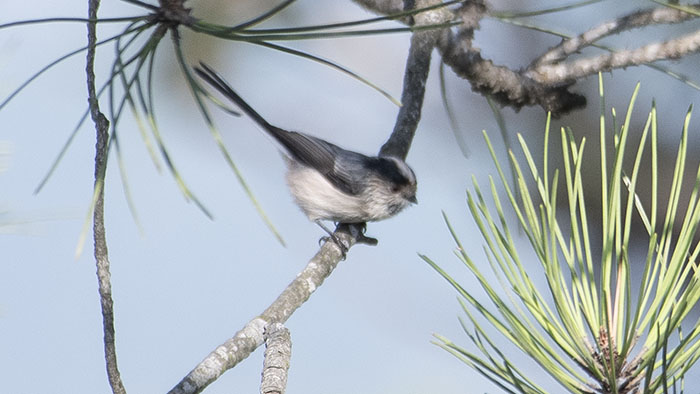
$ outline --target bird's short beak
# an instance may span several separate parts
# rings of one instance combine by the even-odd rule
[[[417,204],[418,202],[416,197],[415,195],[408,198],[408,201],[414,204]]]

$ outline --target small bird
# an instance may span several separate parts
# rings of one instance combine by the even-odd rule
[[[363,224],[370,221],[378,221],[394,216],[409,205],[417,203],[416,195],[417,183],[414,172],[402,159],[391,156],[368,156],[341,148],[322,139],[299,132],[285,130],[270,124],[239,96],[222,77],[204,63],[200,63],[200,67],[195,67],[195,72],[205,81],[233,102],[282,146],[288,169],[286,180],[296,203],[311,221],[315,222],[328,233],[341,248],[344,247],[320,221],[325,220],[347,224]]]

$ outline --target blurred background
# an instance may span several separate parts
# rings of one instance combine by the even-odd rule
[[[106,186],[106,223],[112,274],[119,366],[129,393],[167,392],[211,351],[269,305],[315,253],[323,232],[295,207],[285,185],[284,164],[273,143],[247,119],[233,117],[210,106],[228,149],[263,207],[288,244],[281,247],[259,217],[214,142],[183,79],[168,38],[161,43],[156,64],[156,113],[166,147],[186,182],[215,218],[211,221],[193,204],[186,202],[166,168],[159,172],[147,153],[132,117],[127,114],[119,123],[119,140],[128,184],[139,220],[130,215],[115,154],[111,154]],[[419,179],[418,204],[391,220],[369,225],[367,234],[380,240],[379,247],[356,246],[326,282],[286,324],[291,331],[293,346],[288,393],[366,393],[499,392],[497,387],[430,342],[434,332],[470,347],[456,317],[462,314],[454,292],[417,254],[427,254],[468,288],[478,286],[453,254],[454,246],[440,212],[445,211],[471,255],[484,261],[480,236],[464,202],[474,174],[483,186],[495,170],[480,131],[487,130],[504,161],[506,149],[487,101],[447,69],[447,92],[460,128],[454,134],[441,101],[438,76],[439,56],[434,55],[421,122],[408,159]],[[0,369],[5,393],[109,393],[103,358],[101,320],[91,239],[76,260],[76,248],[91,200],[93,183],[94,129],[89,121],[81,128],[53,176],[39,194],[33,194],[87,106],[83,53],[60,63],[29,86],[0,112],[0,313]],[[377,152],[393,128],[398,108],[368,86],[319,64],[254,45],[217,40],[183,30],[183,42],[189,63],[205,61],[221,72],[251,105],[277,126],[311,133],[347,148],[370,154]],[[642,82],[632,140],[640,134],[653,98],[659,107],[661,143],[669,174],[687,106],[698,102],[698,91],[658,71],[638,66],[604,75],[608,103],[623,115],[637,80]],[[48,62],[85,44],[85,27],[78,23],[52,23],[0,30],[0,97],[5,97]],[[400,98],[409,34],[314,40],[287,44],[344,65]],[[522,67],[560,39],[485,18],[475,40],[484,57],[513,68]],[[319,1],[299,1],[263,26],[268,27],[300,26],[357,20],[374,16],[348,0]],[[589,77],[573,89],[588,96],[588,107],[555,121],[552,130],[568,124],[579,139],[587,136],[592,193],[598,188],[598,120],[597,77]],[[553,30],[575,34],[639,7],[639,1],[604,1],[589,7],[530,19]],[[274,6],[278,1],[198,1],[188,2],[196,17],[227,25],[242,22]],[[1,22],[59,16],[86,16],[85,0],[4,4]],[[512,144],[521,132],[538,159],[541,155],[545,115],[540,108],[503,109]],[[207,393],[257,392],[263,353],[261,348],[210,386]],[[670,38],[698,24],[635,30],[604,42],[618,48],[638,47],[640,42]],[[531,10],[557,5],[557,1],[491,1],[493,10]],[[138,15],[142,10],[124,2],[102,3],[101,17]],[[698,76],[698,55],[663,64],[690,76]],[[98,81],[106,80],[114,53],[113,44],[98,51]],[[699,146],[697,121],[691,127],[690,165],[697,166]],[[101,39],[118,33],[124,26],[104,24],[97,31]],[[533,364],[530,373],[557,392],[542,370]],[[521,239],[525,256],[528,240]],[[106,95],[100,104],[108,111]]]

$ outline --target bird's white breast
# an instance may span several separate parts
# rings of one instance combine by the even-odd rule
[[[287,174],[287,180],[290,190],[298,205],[310,220],[328,220],[347,223],[362,222],[366,221],[365,202],[360,198],[343,193],[327,180],[324,176],[314,169],[289,161],[289,170]]]

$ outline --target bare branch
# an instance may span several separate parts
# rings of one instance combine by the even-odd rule
[[[607,36],[625,31],[648,26],[655,24],[669,24],[680,23],[696,17],[689,13],[677,9],[665,7],[643,10],[622,17],[618,19],[606,22],[576,37],[564,41],[558,45],[552,48],[533,62],[529,68],[536,68],[543,65],[558,62],[571,55]]]
[[[539,82],[548,84],[577,79],[603,71],[650,63],[660,60],[677,59],[689,54],[700,51],[700,30],[690,34],[665,42],[649,44],[633,50],[622,50],[611,53],[564,63],[542,65],[526,72],[531,77]]]
[[[158,9],[157,13],[160,20],[168,22],[172,27],[182,24],[187,26],[194,23],[195,19],[191,14],[191,8],[184,7],[185,0],[159,0],[160,7]]]
[[[441,9],[446,13],[451,13],[453,19],[459,18],[463,23],[454,31],[448,28],[442,30],[436,47],[442,56],[442,60],[458,75],[468,80],[474,91],[489,96],[502,105],[507,105],[518,109],[524,106],[538,105],[557,116],[584,106],[586,102],[585,97],[569,90],[577,79],[594,73],[666,59],[675,59],[697,51],[695,34],[691,34],[660,44],[652,44],[610,55],[599,56],[558,66],[551,63],[564,60],[584,47],[592,44],[600,38],[632,29],[657,24],[679,23],[697,16],[679,9],[663,7],[635,12],[599,26],[575,38],[567,40],[546,52],[534,61],[532,66],[522,70],[516,70],[494,64],[491,60],[482,57],[479,49],[473,43],[474,31],[479,28],[480,20],[489,12],[484,0],[466,0],[457,10]],[[385,14],[404,11],[398,0],[353,0],[374,12]]]
[[[490,96],[502,105],[509,105],[518,109],[524,106],[539,105],[557,115],[585,105],[585,98],[567,90],[571,83],[548,86],[539,84],[518,72],[503,66],[494,65],[492,61],[482,58],[479,49],[472,44],[474,32],[479,26],[480,21],[486,14],[487,8],[483,0],[466,1],[455,11],[441,7],[443,20],[461,19],[462,23],[455,32],[448,28],[442,29],[439,33],[436,46],[442,57],[443,62],[447,65],[458,75],[468,80],[474,91]],[[388,0],[353,0],[366,8],[380,13],[404,11],[397,8],[397,2]]]
[[[261,394],[284,394],[287,382],[287,375],[290,364],[291,352],[291,339],[289,330],[280,323],[275,323],[267,326],[264,333],[266,347],[263,368],[261,383]]]
[[[169,394],[185,394],[198,393],[215,380],[224,372],[238,364],[263,343],[263,330],[273,323],[284,323],[296,309],[301,306],[331,273],[343,257],[343,253],[334,242],[326,242],[317,254],[297,277],[263,313],[251,321],[230,339],[213,351],[180,382],[171,390]],[[390,154],[403,157],[407,154],[419,120],[430,61],[430,54],[441,33],[437,31],[423,31],[414,33],[407,63],[402,97],[404,106],[399,112],[393,133],[381,150],[381,154]],[[334,235],[349,248],[356,243],[365,241],[361,226],[342,224],[336,229]],[[416,23],[436,23],[436,18],[444,18],[446,14],[438,9],[414,16]],[[416,5],[422,7],[430,4],[429,0]]]
[[[104,222],[104,183],[107,164],[109,133],[109,122],[100,110],[95,85],[94,63],[96,48],[96,26],[97,12],[100,4],[100,0],[89,0],[87,35],[88,41],[86,67],[88,98],[91,116],[96,128],[95,178],[94,188],[95,194],[93,217],[94,251],[98,281],[98,290],[100,297],[103,320],[103,338],[107,372],[110,385],[114,394],[126,394],[117,365],[114,323],[113,303],[111,289],[109,261]]]
[[[485,16],[487,9],[483,0],[467,1],[457,12],[463,23],[457,30],[457,34],[445,34],[438,47],[445,64],[449,65],[456,74],[468,80],[471,84],[473,90],[491,97],[502,105],[508,105],[518,109],[524,106],[538,105],[554,114],[560,114],[585,105],[585,97],[567,90],[571,82],[547,85],[537,83],[520,72],[503,66],[494,65],[492,61],[482,58],[479,49],[472,44],[474,32],[479,26],[480,20]]]
[[[355,2],[361,5],[365,8],[373,12],[381,14],[396,14],[404,11],[404,0],[355,0]]]
[[[405,70],[402,95],[402,106],[399,111],[393,132],[390,137],[380,150],[380,155],[393,156],[405,159],[410,148],[421,115],[426,83],[430,68],[431,54],[442,32],[441,30],[427,30],[415,32],[411,38],[411,44]],[[453,18],[450,11],[441,8],[417,14],[413,16],[416,26],[448,22]],[[431,1],[418,1],[415,8],[424,8],[441,2],[438,0]]]
[[[272,323],[283,323],[301,306],[332,272],[343,257],[343,253],[334,242],[330,241],[325,243],[307,265],[269,307],[259,316],[253,319],[231,338],[219,346],[202,361],[179,383],[168,393],[173,394],[188,394],[200,392],[227,370],[233,367],[246,358],[258,347],[263,343],[263,330]],[[353,231],[354,227],[343,226],[334,232],[336,237],[349,247],[355,244],[360,234]]]

